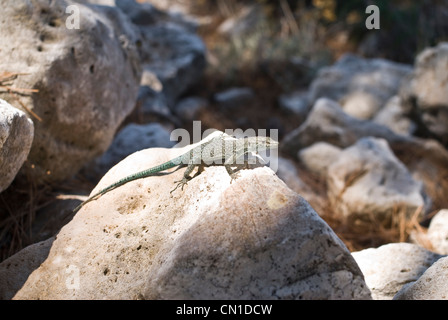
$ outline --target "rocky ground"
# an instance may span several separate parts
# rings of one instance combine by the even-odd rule
[[[282,0],[282,26],[307,45],[301,57],[288,57],[288,48],[283,41],[281,56],[254,35],[253,30],[266,30],[263,5],[236,7],[236,2],[217,2],[221,14],[210,17],[183,2],[91,0],[87,1],[0,1],[0,153],[0,298],[5,299],[414,299],[441,299],[447,297],[448,211],[448,43],[442,41],[416,52],[415,60],[386,59],[370,49],[371,37],[347,54],[333,47],[334,61],[325,55],[318,41],[308,41],[287,2]],[[129,183],[90,203],[75,215],[71,211],[88,195],[129,174],[162,163],[182,153],[169,138],[173,128],[193,129],[193,121],[201,121],[201,129],[277,129],[281,146],[277,172],[260,165],[244,171],[233,184],[223,167],[210,167],[191,181],[184,191],[169,193],[182,170]],[[79,10],[81,29],[70,29],[66,25],[66,7],[74,4]],[[262,62],[251,64],[257,54]],[[257,47],[247,45],[257,40]]]

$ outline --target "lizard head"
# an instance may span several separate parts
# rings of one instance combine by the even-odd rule
[[[266,150],[274,149],[278,148],[279,143],[276,141],[268,137],[258,136],[257,137],[253,137],[249,138],[248,151],[251,152],[258,152]]]

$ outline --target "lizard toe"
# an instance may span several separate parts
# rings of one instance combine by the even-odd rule
[[[231,178],[230,184],[231,183],[239,178],[240,174],[241,173],[238,172],[231,174],[230,178]]]
[[[184,187],[186,184],[187,186],[188,181],[187,179],[181,179],[183,180],[176,181],[174,182],[178,184],[176,186],[171,192],[170,190],[170,194],[173,193],[180,185],[182,192]]]

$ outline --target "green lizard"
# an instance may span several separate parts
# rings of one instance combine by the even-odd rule
[[[238,175],[232,171],[231,166],[236,164],[237,159],[249,154],[254,154],[261,151],[278,148],[278,142],[273,140],[268,137],[252,137],[236,139],[226,134],[222,133],[217,136],[210,139],[193,148],[189,151],[171,160],[156,166],[125,177],[103,189],[86,200],[73,210],[75,213],[81,209],[87,203],[110,191],[131,181],[147,177],[166,170],[172,168],[184,165],[188,166],[181,180],[175,182],[177,185],[170,193],[174,192],[180,186],[182,190],[190,178],[190,175],[196,166],[210,165],[211,164],[224,165],[233,182]]]

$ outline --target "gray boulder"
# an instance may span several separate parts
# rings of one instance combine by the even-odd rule
[[[235,109],[239,109],[244,108],[246,104],[253,103],[255,98],[255,94],[251,88],[247,87],[233,87],[217,93],[215,93],[213,98],[220,108],[230,110]]]
[[[173,23],[165,23],[161,22],[153,25],[139,25],[143,39],[142,51],[144,52],[142,59],[143,69],[143,78],[147,73],[151,77],[155,76],[161,85],[159,90],[147,84],[141,84],[148,86],[156,91],[161,91],[164,95],[169,109],[173,108],[179,96],[199,80],[206,66],[205,55],[205,46],[202,40],[193,32],[180,25]],[[139,99],[144,104],[145,97],[140,95]]]
[[[448,300],[448,257],[443,257],[438,260],[429,267],[417,280],[406,285],[394,296],[394,300]]]
[[[400,135],[386,127],[372,121],[357,119],[346,114],[342,109],[339,104],[329,99],[321,98],[314,105],[306,121],[300,126],[289,133],[283,140],[281,146],[284,152],[296,157],[299,151],[317,142],[322,141],[343,148],[349,147],[361,138],[370,136],[385,139],[397,158],[405,164],[415,179],[424,182],[426,192],[433,201],[436,207],[448,207],[448,199],[445,195],[448,191],[448,180],[444,177],[448,176],[448,152],[441,144],[434,140],[425,140],[409,136]]]
[[[423,191],[423,183],[414,180],[408,170],[395,156],[384,139],[370,138],[361,138],[356,144],[343,150],[334,163],[329,166],[327,178],[328,195],[333,207],[345,217],[352,220],[375,221],[384,222],[391,221],[394,213],[398,211],[403,211],[404,215],[409,218],[418,210],[422,208],[421,213],[425,213],[429,207],[430,203]]]
[[[295,164],[292,160],[280,157],[277,159],[278,163],[278,168],[276,172],[277,176],[286,183],[288,187],[297,193],[300,194],[305,190],[309,189],[306,184],[302,180]]]
[[[195,32],[197,28],[198,24],[195,17],[191,16],[189,12],[183,11],[173,12],[172,8],[177,6],[173,3],[169,4],[169,1],[164,0],[165,6],[161,6],[154,0],[150,2],[146,1],[128,0],[88,0],[91,2],[104,2],[108,5],[115,5],[123,11],[131,20],[135,24],[140,26],[151,25],[161,23],[176,24],[187,29],[189,32]],[[186,7],[192,6],[187,4],[186,3]]]
[[[296,91],[288,94],[283,94],[279,96],[278,101],[279,108],[286,114],[296,117],[298,122],[300,123],[304,122],[311,108],[311,104],[309,102],[308,96],[308,92],[300,91]]]
[[[51,248],[51,246],[54,240],[54,236],[48,239],[31,245],[23,249],[19,252],[3,261],[0,265],[0,300],[11,300],[17,292],[27,280],[28,276],[44,262]]]
[[[159,119],[175,121],[173,113],[178,98],[199,80],[206,66],[205,52],[206,48],[202,40],[196,33],[195,27],[182,16],[175,16],[159,10],[148,3],[138,3],[133,0],[128,1],[117,1],[116,5],[127,14],[132,21],[138,26],[142,37],[142,57],[143,73],[138,98],[138,105],[141,106],[141,111],[147,120]]]
[[[396,94],[400,87],[402,79],[412,71],[411,66],[401,64],[381,59],[365,59],[351,54],[347,54],[342,57],[333,65],[329,67],[322,68],[310,86],[310,91],[309,95],[310,103],[314,103],[319,98],[326,97],[339,102],[346,113],[354,117],[362,119],[370,119],[384,106],[388,99]]]
[[[189,88],[199,80],[205,67],[205,46],[202,40],[196,33],[196,26],[194,22],[183,15],[176,15],[158,9],[150,3],[143,3],[132,0],[121,1],[111,0],[89,0],[87,1],[118,7],[138,27],[142,40],[140,46],[143,70],[141,85],[138,96],[138,105],[141,113],[148,122],[157,119],[170,120],[174,122],[172,111],[179,97]]]
[[[366,283],[371,291],[373,299],[380,300],[391,300],[394,296],[403,286],[416,280],[436,261],[442,257],[441,255],[434,253],[416,245],[407,243],[392,243],[376,248],[370,248],[357,252],[353,252],[352,254],[364,275]]]
[[[404,140],[386,127],[367,120],[361,120],[353,117],[344,112],[339,104],[332,100],[325,98],[320,98],[314,104],[305,122],[300,126],[288,134],[284,139],[282,148],[286,152],[292,155],[296,156],[298,151],[320,141],[323,141],[338,147],[348,147],[357,141],[360,137],[373,136],[383,138],[389,141],[399,141]]]
[[[375,116],[372,120],[376,123],[378,123],[387,127],[393,131],[398,134],[405,135],[413,135],[416,130],[416,125],[407,115],[402,105],[401,98],[397,95],[389,99],[386,104]]]
[[[429,227],[427,231],[427,238],[430,242],[434,251],[438,253],[448,255],[448,209],[443,210],[439,210],[436,214],[431,220]]]
[[[299,151],[297,156],[301,163],[311,172],[321,177],[327,178],[328,167],[335,162],[336,162],[342,150],[342,149],[328,143],[324,142],[316,142],[316,143]]]
[[[166,148],[171,147],[176,143],[174,141],[170,141],[170,132],[160,124],[155,123],[154,123],[140,125],[136,124],[130,124],[120,130],[107,151],[99,158],[95,159],[91,166],[93,169],[95,175],[101,177],[111,168],[125,158],[133,153],[146,148],[162,147]]]
[[[306,173],[298,168],[296,162],[286,158],[278,157],[278,169],[276,172],[277,176],[292,190],[298,194],[306,200],[320,216],[324,212],[324,208],[328,201],[326,201],[326,194],[323,192],[322,194],[316,191],[313,187],[308,184],[309,180],[307,181],[302,180],[301,175],[302,177]]]
[[[444,42],[432,48],[427,48],[417,56],[414,70],[412,74],[403,85],[400,91],[400,96],[407,111],[410,115],[418,124],[418,129],[420,134],[427,135],[435,137],[445,144],[448,144],[448,43]]]
[[[137,27],[142,39],[140,46],[143,70],[137,101],[137,107],[134,114],[143,122],[163,121],[181,125],[172,112],[179,97],[191,86],[196,83],[201,76],[205,66],[205,46],[200,37],[196,34],[197,24],[192,18],[180,13],[174,14],[165,9],[161,10],[151,3],[132,0],[76,0],[86,3],[114,6],[122,11]]]
[[[174,108],[174,113],[181,119],[185,121],[193,121],[198,118],[201,111],[205,109],[208,105],[208,101],[205,98],[193,96],[191,97],[187,97],[182,99],[178,102]]]
[[[34,134],[34,127],[33,123],[25,114],[25,113],[15,108],[5,101],[0,98],[0,192],[4,191],[11,184],[25,161],[31,148]]]
[[[32,95],[19,96],[22,103],[40,117],[42,121],[35,120],[35,132],[28,163],[34,165],[34,179],[39,182],[43,180],[58,181],[73,175],[86,163],[107,149],[119,125],[134,107],[141,74],[140,61],[137,45],[141,41],[138,32],[121,11],[112,7],[86,5],[67,0],[49,2],[44,0],[28,1],[21,0],[17,1],[0,0],[0,22],[2,50],[0,52],[0,70],[27,73],[13,81],[11,87],[40,90]],[[66,24],[69,15],[65,13],[67,6],[75,4],[79,10],[80,29],[69,29]],[[1,91],[0,98],[12,100],[11,93]],[[30,113],[29,118],[35,119]]]

